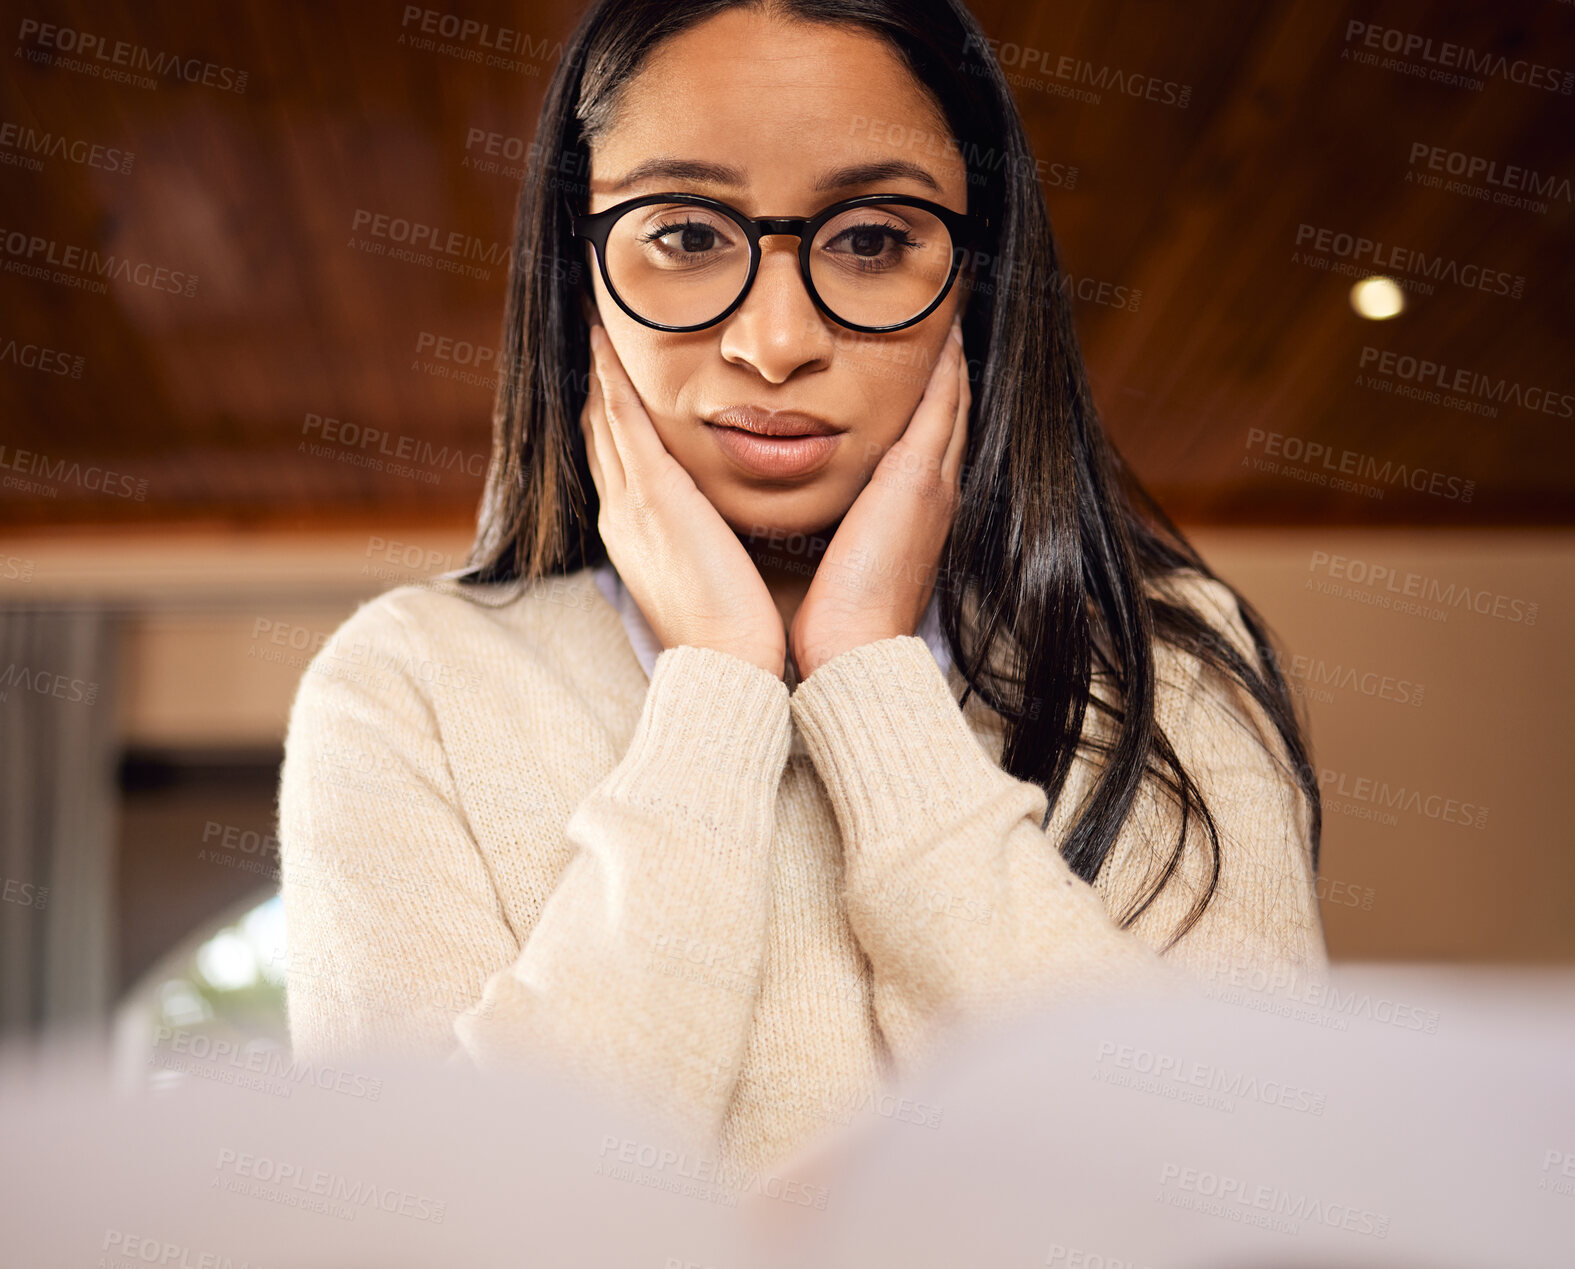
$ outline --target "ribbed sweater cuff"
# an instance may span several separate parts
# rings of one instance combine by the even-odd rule
[[[868,643],[842,653],[821,665],[791,696],[791,712],[832,803],[848,847],[855,852],[884,840],[915,840],[922,825],[933,828],[938,817],[964,813],[1001,773],[975,738],[926,642],[914,636],[899,636]]]
[[[609,792],[639,802],[656,793],[691,811],[725,819],[730,828],[770,830],[778,788],[790,748],[792,727],[786,683],[743,659],[712,649],[684,645],[664,650],[656,659],[642,713],[623,763],[615,770]]]

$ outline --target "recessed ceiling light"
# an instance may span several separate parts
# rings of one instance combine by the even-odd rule
[[[1398,315],[1405,309],[1404,292],[1392,278],[1376,275],[1362,279],[1353,285],[1350,292],[1350,302],[1356,313],[1362,317],[1373,320],[1384,320]]]

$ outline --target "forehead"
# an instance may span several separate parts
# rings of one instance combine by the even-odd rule
[[[613,126],[591,148],[591,189],[595,207],[676,186],[727,198],[749,214],[797,214],[836,199],[879,190],[906,191],[964,207],[967,170],[935,105],[892,48],[879,37],[855,27],[770,21],[744,10],[728,10],[658,45],[624,91]],[[738,169],[744,180],[738,188],[695,178],[677,182],[661,175],[615,191],[612,183],[654,156],[696,160]],[[859,187],[813,193],[816,178],[829,169],[894,158],[917,165],[933,177],[939,192],[909,177],[890,177]]]

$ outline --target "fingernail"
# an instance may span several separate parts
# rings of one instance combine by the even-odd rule
[[[951,337],[954,342],[961,344],[962,338],[960,319],[954,319],[951,329]]]

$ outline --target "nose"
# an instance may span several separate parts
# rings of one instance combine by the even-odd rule
[[[810,298],[798,262],[799,237],[794,234],[764,234],[760,240],[760,261],[753,283],[739,308],[723,323],[721,353],[730,362],[749,366],[770,383],[781,383],[806,366],[825,366],[834,343],[828,320]]]

